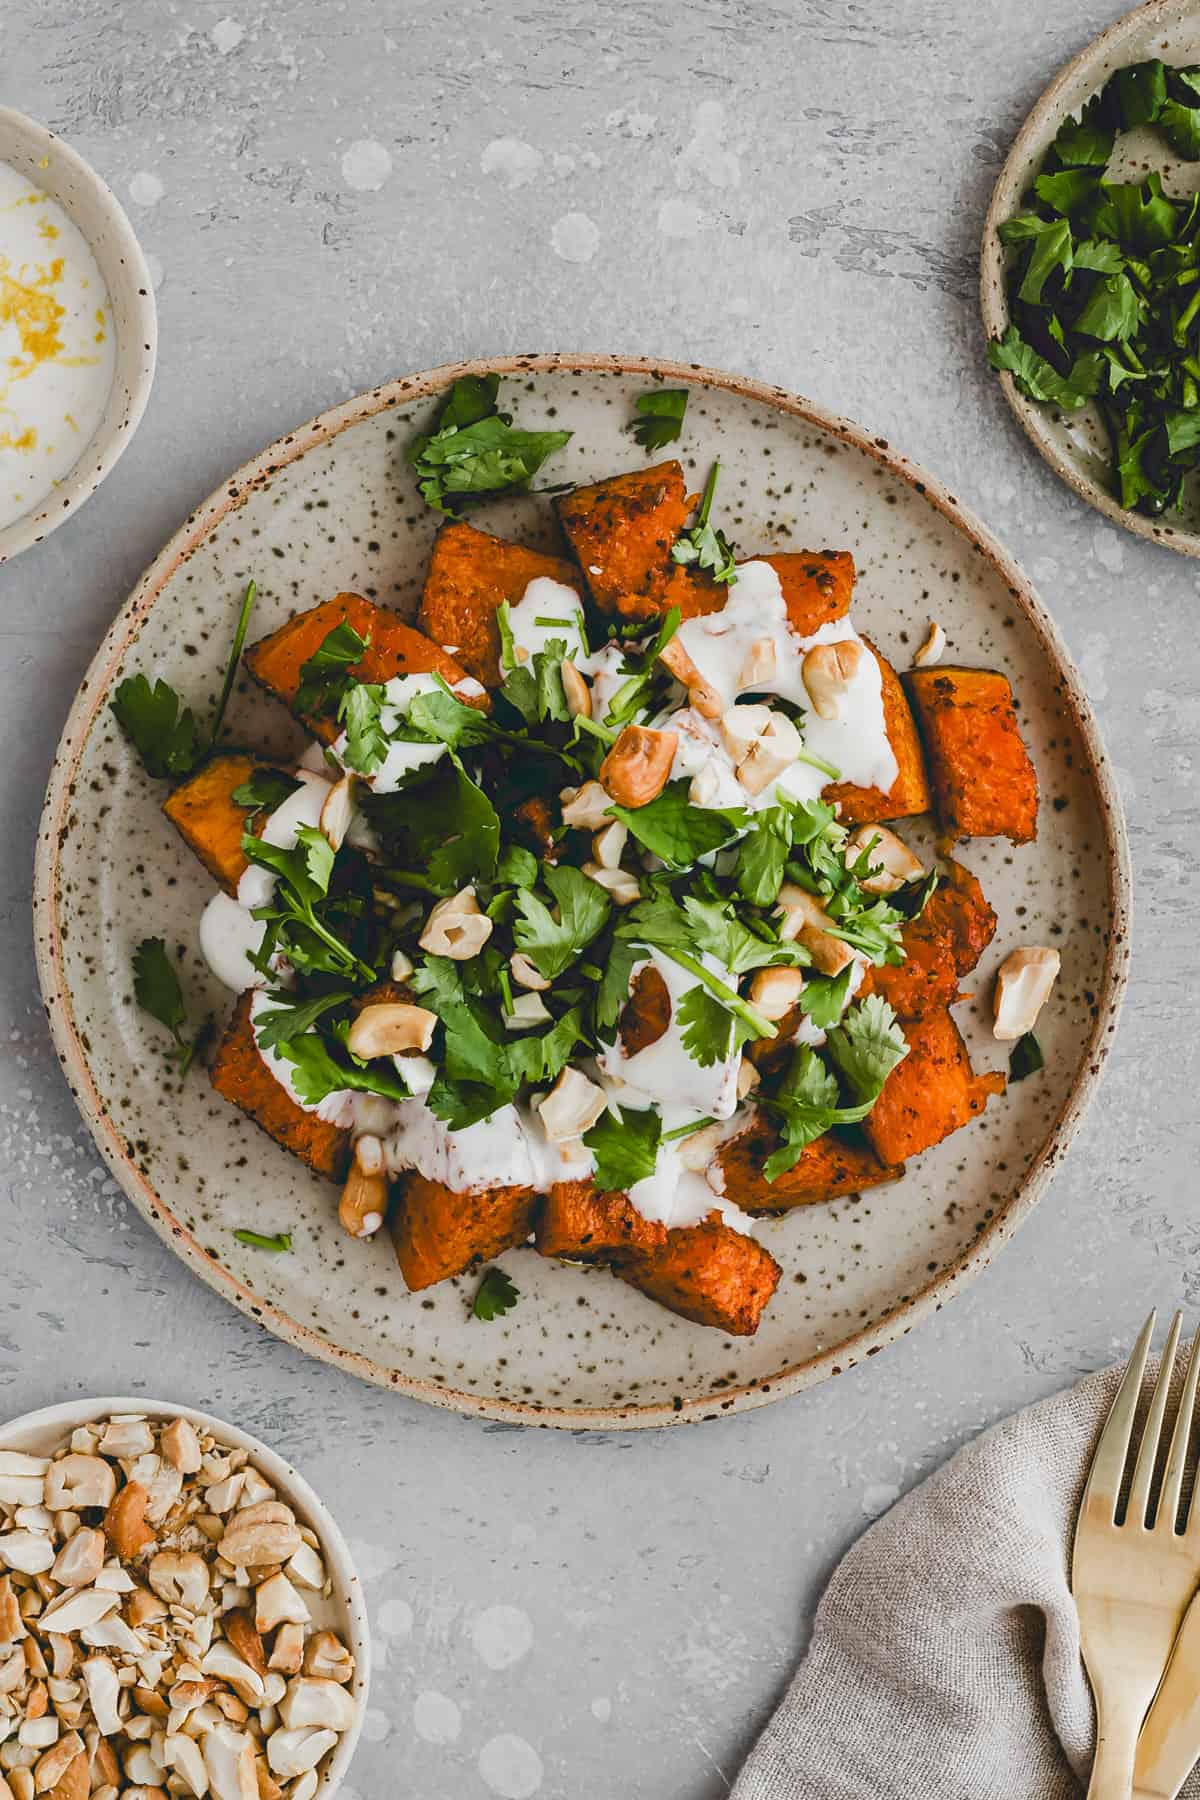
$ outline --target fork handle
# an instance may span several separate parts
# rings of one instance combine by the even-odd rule
[[[1097,1743],[1086,1800],[1131,1800],[1131,1794],[1138,1736],[1144,1714],[1127,1706],[1113,1705],[1099,1708]]]

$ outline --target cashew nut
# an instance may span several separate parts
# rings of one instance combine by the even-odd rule
[[[931,666],[939,662],[944,653],[946,645],[946,635],[940,623],[930,620],[926,639],[913,656],[913,666],[924,667]]]
[[[594,835],[592,842],[593,858],[603,869],[614,870],[619,867],[628,836],[628,829],[621,821],[614,819]]]
[[[560,665],[560,673],[569,714],[572,718],[581,717],[592,718],[592,700],[590,688],[581,673],[570,660],[564,659]]]
[[[727,709],[721,717],[719,729],[724,746],[735,764],[741,763],[749,753],[755,741],[769,725],[772,715],[769,707],[761,703],[735,706]]]
[[[80,1510],[93,1507],[107,1507],[113,1499],[116,1488],[116,1478],[113,1466],[101,1457],[72,1453],[50,1464],[45,1477],[45,1504],[52,1510]]]
[[[743,1057],[739,1066],[737,1080],[737,1097],[739,1101],[745,1100],[752,1091],[760,1085],[761,1077],[760,1072],[748,1058]]]
[[[816,645],[805,654],[802,665],[802,678],[815,712],[823,720],[836,720],[842,716],[843,702],[865,653],[863,645],[858,640],[848,639],[834,643]]]
[[[998,971],[993,1001],[994,1015],[994,1037],[1001,1041],[1014,1041],[1031,1031],[1060,971],[1061,959],[1058,951],[1044,946],[1015,949],[1005,960]]]
[[[749,1004],[765,1018],[773,1022],[782,1019],[796,1003],[803,989],[805,978],[803,971],[790,965],[762,968],[753,975],[748,992]]]
[[[364,1239],[374,1234],[383,1224],[388,1206],[388,1177],[383,1169],[368,1173],[360,1165],[356,1149],[356,1158],[344,1185],[338,1209],[339,1222],[349,1235],[356,1239]]]
[[[145,1512],[150,1497],[147,1489],[138,1481],[128,1481],[113,1500],[106,1511],[103,1530],[116,1555],[123,1561],[131,1560],[147,1546],[155,1541],[155,1532],[145,1523]]]
[[[823,906],[812,894],[792,883],[784,883],[780,890],[776,909],[782,916],[780,935],[784,942],[798,942],[809,951],[815,968],[823,975],[836,976],[852,962],[861,959],[853,949],[831,931],[832,920]]]
[[[577,789],[568,787],[560,792],[563,822],[569,826],[590,831],[598,829],[610,820],[612,799],[598,781],[590,780]]]
[[[875,894],[890,894],[909,882],[920,879],[925,873],[924,866],[896,834],[883,826],[868,824],[857,827],[846,840],[847,861],[855,861],[865,853],[872,873],[859,881],[865,891]]]
[[[493,927],[492,920],[479,909],[474,887],[469,885],[453,896],[437,902],[430,912],[419,940],[420,946],[432,954],[442,955],[453,960],[466,960],[478,954],[491,935]]]
[[[513,980],[522,987],[539,992],[547,991],[553,984],[543,976],[527,955],[522,952],[516,952],[511,959],[510,968]]]
[[[748,792],[757,795],[796,761],[803,747],[799,732],[791,720],[782,713],[770,712],[766,726],[754,740],[746,756],[737,769],[738,780]]]
[[[504,1021],[507,1031],[527,1030],[550,1021],[552,1016],[538,992],[529,991],[514,997],[511,1010],[506,1013]]]
[[[678,742],[678,734],[630,724],[624,728],[604,759],[600,769],[600,781],[607,793],[618,803],[631,809],[646,805],[662,792],[667,783]]]
[[[582,872],[607,891],[615,904],[620,906],[631,905],[641,897],[640,885],[635,875],[620,868],[609,869],[592,862],[582,864]]]
[[[322,805],[319,820],[319,830],[335,853],[340,850],[349,832],[355,814],[355,777],[347,773],[332,785]]]
[[[743,662],[737,681],[738,690],[743,691],[761,688],[775,676],[777,664],[776,647],[773,638],[765,637],[753,642]]]
[[[720,716],[723,704],[719,694],[702,674],[678,636],[674,636],[660,654],[659,659],[687,690],[689,701],[693,708],[705,718],[714,719]]]
[[[607,1099],[603,1090],[591,1082],[577,1069],[566,1066],[550,1091],[534,1101],[547,1139],[552,1142],[563,1142],[580,1137],[596,1123],[607,1107]]]
[[[424,1051],[429,1048],[438,1022],[437,1015],[419,1006],[402,1002],[383,1002],[365,1006],[354,1019],[346,1038],[347,1047],[354,1056],[367,1061],[412,1050]]]

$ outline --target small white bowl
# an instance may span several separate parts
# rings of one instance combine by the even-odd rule
[[[45,1457],[58,1448],[75,1428],[118,1414],[136,1414],[152,1419],[184,1418],[229,1447],[243,1449],[296,1514],[318,1537],[333,1586],[333,1602],[340,1616],[340,1624],[355,1661],[355,1673],[350,1687],[358,1706],[355,1726],[342,1735],[324,1772],[314,1800],[333,1800],[344,1780],[360,1736],[370,1685],[370,1634],[362,1587],[343,1535],[327,1508],[300,1474],[265,1444],[240,1428],[205,1413],[170,1402],[140,1396],[90,1398],[62,1403],[29,1413],[0,1426],[0,1450],[16,1450]]]
[[[12,166],[61,206],[91,247],[107,286],[116,336],[116,359],[113,383],[102,419],[67,475],[44,501],[0,530],[0,564],[48,535],[94,492],[122,454],[142,417],[153,380],[157,345],[156,309],[149,269],[126,214],[107,184],[77,153],[44,126],[14,110],[0,107],[0,162]]]

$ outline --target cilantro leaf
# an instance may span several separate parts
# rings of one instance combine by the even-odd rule
[[[536,857],[521,845],[509,843],[502,848],[497,864],[496,875],[497,882],[523,888],[531,888],[536,884],[540,866]]]
[[[325,1014],[353,998],[352,989],[338,989],[302,1001],[288,990],[271,991],[267,996],[274,1004],[270,1010],[257,1010],[254,1019],[255,1036],[260,1048],[268,1049],[311,1030]]]
[[[1075,411],[1098,392],[1104,365],[1098,352],[1086,352],[1077,357],[1067,375],[1061,375],[1022,338],[1015,325],[1010,324],[1001,339],[990,341],[988,348],[989,361],[994,369],[1011,372],[1022,392],[1035,401],[1048,402]]]
[[[638,396],[635,404],[638,417],[631,428],[637,442],[648,451],[657,450],[678,439],[681,433],[688,400],[688,389],[658,388]]]
[[[1044,1054],[1039,1041],[1033,1033],[1029,1032],[1023,1035],[1017,1042],[1010,1053],[1009,1066],[1009,1080],[1014,1083],[1018,1082],[1041,1070],[1045,1064]]]
[[[628,808],[614,803],[609,810],[641,844],[670,868],[681,870],[691,868],[702,856],[727,844],[744,826],[749,816],[743,808],[700,808],[689,802],[687,780],[668,782],[657,797],[641,808]]]
[[[803,988],[800,1001],[802,1011],[818,1029],[827,1031],[839,1021],[845,1008],[853,964],[849,964],[837,977],[810,977]]]
[[[612,1105],[583,1137],[583,1142],[593,1153],[595,1160],[594,1182],[597,1192],[627,1192],[638,1182],[654,1175],[662,1127],[659,1113],[653,1109],[642,1111],[627,1108],[621,1112]]]
[[[765,808],[755,817],[753,830],[739,843],[737,878],[739,890],[748,902],[759,906],[772,906],[777,899],[792,841],[788,813],[781,807]]]
[[[672,549],[672,557],[677,563],[687,566],[693,565],[710,573],[714,581],[731,585],[737,581],[736,564],[732,549],[723,533],[712,527],[709,521],[720,465],[719,461],[715,461],[709,474],[694,525],[682,534]]]
[[[185,1035],[184,1028],[188,1023],[186,1006],[177,972],[168,957],[162,938],[147,938],[138,944],[133,957],[134,993],[138,1005],[172,1034],[175,1048],[169,1054],[177,1062],[181,1075],[186,1075],[198,1049],[197,1041]]]
[[[488,716],[479,709],[468,705],[443,685],[435,691],[415,695],[408,705],[407,718],[409,725],[431,740],[441,741],[453,750],[487,743],[500,735]]]
[[[330,710],[335,702],[339,702],[351,684],[347,671],[361,660],[370,643],[369,637],[362,637],[347,620],[341,620],[325,637],[312,656],[303,663],[300,670],[300,682],[293,704],[296,711],[303,714],[315,714]]]
[[[307,1031],[274,1044],[275,1053],[291,1065],[291,1082],[303,1105],[316,1105],[331,1094],[347,1089],[380,1095],[396,1100],[411,1098],[410,1090],[388,1059],[378,1059],[366,1064],[346,1051],[344,1057],[337,1055],[325,1038],[315,1031]]]
[[[375,684],[354,684],[347,688],[340,702],[338,716],[345,728],[345,745],[341,755],[347,768],[364,775],[373,774],[383,763],[387,754],[387,742],[382,723],[383,687]]]
[[[566,723],[570,717],[561,675],[561,663],[567,656],[568,646],[566,640],[550,639],[541,651],[536,652],[529,663],[517,663],[506,676],[499,691],[529,725],[536,725],[550,719]]]
[[[345,977],[376,978],[374,969],[360,958],[339,929],[353,922],[355,903],[351,898],[327,901],[335,854],[320,832],[310,827],[299,827],[296,846],[289,848],[269,844],[248,832],[242,834],[242,849],[248,861],[273,873],[277,878],[275,890],[267,904],[254,910],[254,916],[269,926],[261,948],[252,960],[264,973],[271,974],[270,958],[280,951],[294,967],[307,972],[317,970]]]
[[[194,715],[171,686],[160,679],[151,686],[145,675],[140,673],[121,681],[109,706],[139,755],[148,773],[157,778],[181,776],[192,772],[202,752]]]
[[[746,1019],[737,1017],[703,986],[696,986],[683,995],[676,1009],[676,1021],[681,1029],[681,1039],[687,1053],[703,1068],[728,1059],[736,1048],[756,1035]]]
[[[274,811],[301,785],[297,779],[273,768],[261,767],[253,770],[247,780],[234,789],[231,796],[234,804],[246,808],[251,818],[261,810]]]
[[[1142,308],[1135,290],[1126,274],[1109,274],[1094,286],[1083,308],[1074,321],[1074,329],[1085,336],[1106,341],[1125,341],[1134,335],[1139,326]]]
[[[490,374],[485,377],[468,377],[456,382],[436,415],[433,431],[417,437],[407,448],[407,459],[414,468],[420,493],[433,509],[449,514],[466,496],[491,494],[526,485],[551,454],[570,441],[571,431],[524,431],[513,425],[511,415],[499,412],[496,402],[500,377]]]
[[[870,995],[846,1013],[841,1024],[832,1028],[827,1035],[827,1050],[857,1104],[873,1104],[890,1073],[909,1054],[909,1047],[890,1004],[879,995]]]
[[[612,908],[606,890],[574,867],[546,864],[542,877],[557,906],[558,918],[533,889],[519,889],[516,894],[516,906],[521,916],[514,924],[513,933],[518,949],[526,954],[545,978],[552,981],[568,967],[605,926]]]
[[[471,1310],[473,1317],[488,1322],[506,1314],[515,1307],[521,1292],[501,1268],[493,1266],[486,1270],[475,1295]]]
[[[282,1232],[275,1234],[264,1234],[248,1228],[240,1228],[233,1231],[234,1238],[240,1243],[272,1253],[281,1254],[289,1252],[292,1248],[292,1240],[289,1232]]]
[[[596,1017],[598,1026],[606,1032],[615,1025],[628,998],[630,978],[635,965],[644,958],[644,953],[638,946],[620,937],[614,937],[605,968],[596,992]]]

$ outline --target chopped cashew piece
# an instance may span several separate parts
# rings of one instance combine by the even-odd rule
[[[615,904],[623,906],[632,904],[641,897],[640,883],[635,875],[621,868],[610,869],[593,862],[585,862],[581,872],[606,890]]]
[[[307,1625],[311,1618],[306,1602],[285,1574],[281,1571],[268,1577],[255,1591],[255,1626],[260,1633],[268,1633],[281,1623],[287,1622]]]
[[[319,821],[320,832],[335,853],[341,849],[350,830],[355,812],[355,777],[347,772],[331,787],[322,805]]]
[[[737,681],[738,691],[752,690],[760,687],[775,676],[777,664],[777,655],[774,640],[768,636],[753,642],[743,662]]]
[[[607,1099],[603,1090],[591,1082],[578,1070],[568,1065],[561,1073],[550,1091],[534,1101],[547,1139],[552,1142],[564,1142],[579,1138],[595,1124],[606,1109]]]
[[[994,1037],[1001,1041],[1014,1041],[1032,1031],[1060,971],[1061,959],[1058,950],[1042,947],[1027,947],[1012,951],[998,970],[993,1002],[994,1016]]]
[[[739,1066],[736,1092],[739,1101],[745,1100],[752,1091],[759,1086],[761,1079],[760,1073],[756,1066],[748,1058],[743,1057]]]
[[[303,1774],[316,1766],[337,1741],[337,1734],[334,1730],[300,1727],[292,1730],[282,1729],[272,1734],[267,1745],[267,1759],[272,1772],[286,1780]],[[257,1789],[247,1799],[257,1800]],[[218,1796],[216,1800],[224,1800],[224,1796]]]
[[[721,715],[719,730],[722,742],[736,765],[745,759],[757,739],[768,727],[773,716],[769,707],[761,703],[732,706]]]
[[[819,901],[807,891],[792,883],[784,883],[779,892],[776,911],[781,914],[780,937],[786,942],[798,942],[808,950],[819,973],[829,976],[837,976],[853,961],[862,960],[861,955],[833,933],[830,928],[833,922]]]
[[[632,809],[647,805],[662,792],[667,783],[679,737],[674,731],[661,731],[637,725],[626,725],[600,765],[600,781],[607,794],[619,804]]]
[[[494,923],[479,909],[474,887],[470,884],[451,897],[437,902],[430,912],[419,940],[420,946],[432,954],[442,955],[453,960],[467,960],[477,954],[491,936]]]
[[[513,981],[524,988],[538,992],[548,991],[553,983],[542,975],[527,955],[518,951],[511,957],[510,966]]]
[[[815,712],[823,720],[836,720],[842,716],[845,698],[865,655],[863,644],[856,640],[849,639],[833,643],[816,645],[805,654],[802,665],[802,678]]]
[[[205,1766],[214,1800],[258,1800],[259,1792],[255,1768],[254,1743],[251,1737],[225,1724],[205,1733],[201,1741]]]
[[[744,759],[737,767],[737,779],[748,792],[757,795],[796,761],[803,748],[801,737],[794,723],[783,713],[769,712],[767,724],[751,745]]]
[[[52,1568],[52,1578],[62,1586],[69,1588],[90,1586],[101,1572],[105,1553],[105,1540],[102,1532],[91,1527],[80,1527],[67,1541],[59,1552]]]
[[[384,1002],[365,1006],[353,1020],[346,1038],[347,1047],[354,1056],[367,1061],[412,1050],[423,1051],[429,1049],[438,1020],[436,1014],[422,1007],[402,1002]]]
[[[414,964],[412,960],[403,950],[398,949],[393,952],[391,963],[391,976],[392,980],[399,983],[407,981],[414,971]]]
[[[941,660],[946,646],[946,634],[938,621],[930,620],[926,639],[913,656],[913,665],[919,667],[932,666]]]
[[[773,1022],[782,1019],[798,1001],[804,985],[805,977],[803,971],[795,967],[780,966],[760,969],[752,977],[747,996],[751,1006],[765,1018]]]
[[[192,1425],[184,1418],[177,1416],[163,1432],[160,1441],[161,1451],[171,1465],[185,1475],[197,1473],[201,1467],[202,1455],[198,1438]]]
[[[703,717],[714,720],[720,716],[723,704],[720,696],[703,675],[679,638],[675,636],[668,642],[658,658],[671,673],[687,690],[690,705]]]
[[[278,1709],[284,1726],[290,1729],[306,1726],[322,1727],[342,1731],[350,1729],[354,1722],[357,1709],[353,1697],[337,1682],[321,1678],[301,1677],[290,1682]]]
[[[511,1010],[505,1013],[505,1028],[510,1031],[528,1030],[551,1020],[552,1016],[538,992],[529,991],[514,997]]]
[[[355,1665],[352,1655],[335,1635],[328,1631],[318,1631],[311,1637],[305,1649],[303,1663],[305,1674],[312,1677],[331,1680],[344,1685],[352,1679]]]
[[[301,1624],[286,1621],[276,1632],[269,1660],[269,1668],[287,1675],[293,1675],[300,1672],[304,1658],[304,1632]]]
[[[846,841],[847,860],[852,863],[865,853],[872,873],[859,882],[865,891],[876,894],[890,894],[906,884],[921,878],[926,872],[922,863],[894,832],[881,825],[867,824],[855,828]]]
[[[201,1608],[208,1596],[210,1580],[208,1567],[203,1557],[193,1552],[161,1551],[152,1558],[146,1572],[146,1577],[153,1591],[168,1604],[183,1605],[193,1612]]]
[[[594,835],[592,842],[593,860],[606,870],[618,870],[628,837],[628,828],[620,821],[614,819]]]
[[[560,673],[569,715],[573,718],[582,716],[588,718],[592,717],[592,700],[590,688],[574,663],[565,658],[560,665]]]
[[[0,1534],[0,1563],[17,1572],[29,1575],[41,1574],[51,1567],[55,1559],[55,1552],[51,1538],[42,1533],[19,1529]]]
[[[70,1454],[51,1464],[46,1476],[45,1487],[46,1492],[45,1503],[52,1511],[71,1509],[76,1511],[91,1507],[107,1508],[116,1493],[116,1474],[112,1465],[101,1457],[87,1454]]]
[[[595,831],[611,820],[612,799],[598,781],[590,780],[577,789],[569,787],[560,791],[563,822],[574,828]]]
[[[115,1666],[109,1658],[95,1655],[83,1662],[82,1673],[93,1715],[100,1732],[105,1736],[115,1735],[123,1729],[118,1710],[120,1687]]]
[[[682,1167],[689,1171],[700,1173],[706,1169],[722,1139],[726,1128],[722,1120],[684,1136],[678,1143],[677,1158]]]

